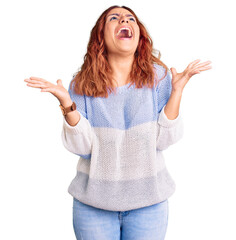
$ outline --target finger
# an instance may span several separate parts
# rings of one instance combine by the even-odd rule
[[[189,75],[192,76],[196,74],[198,74],[202,72],[203,71],[204,71],[208,70],[212,68],[211,66],[205,66],[207,67],[197,68],[195,69],[190,72]]]
[[[198,66],[191,70],[191,71],[194,70],[192,71],[197,70],[201,70],[199,71],[207,70],[212,68],[212,66],[211,66],[207,64],[208,65]]]
[[[187,68],[191,68],[202,60],[198,59],[190,63],[187,67]]]
[[[36,77],[31,76],[30,79],[41,80],[47,81],[46,80],[42,78]]]
[[[36,80],[26,79],[23,81],[30,83],[36,83],[41,84],[39,83],[43,84],[47,84],[46,83],[45,81]]]
[[[32,86],[36,84],[36,85],[44,87],[48,86],[50,85],[46,82],[44,82],[37,80],[33,80],[27,79],[24,81],[28,83],[27,86]]]
[[[42,82],[35,80],[30,80],[26,82],[28,82],[27,86],[28,84],[33,85],[37,85],[45,87],[48,86],[49,88],[49,84],[46,82]]]
[[[170,68],[172,75],[173,76],[175,76],[177,73],[176,69],[174,68]]]
[[[37,84],[33,83],[35,84],[29,83],[28,82],[27,86],[35,88],[45,88],[46,86],[42,84]]]
[[[46,82],[46,80],[42,78],[31,76],[30,79],[33,80],[38,80],[44,82]]]
[[[204,71],[212,69],[212,67],[210,66],[205,66],[207,67],[200,68],[199,71]]]
[[[211,61],[207,61],[202,63],[201,63],[194,66],[194,68],[197,67],[207,66],[207,65],[211,64]]]
[[[190,73],[190,75],[191,77],[196,74],[199,74],[201,72],[197,69],[193,71]]]

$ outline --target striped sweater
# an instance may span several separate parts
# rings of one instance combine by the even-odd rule
[[[166,77],[159,81],[163,77],[165,72],[163,67],[159,65],[154,65],[156,76],[155,80],[158,84],[152,88],[145,87],[136,89],[134,85],[127,84],[116,88],[117,93],[110,93],[108,98],[98,97],[82,96],[69,89],[69,93],[72,100],[77,104],[77,110],[80,114],[81,118],[76,126],[70,126],[63,117],[62,140],[63,144],[67,150],[79,156],[76,175],[69,186],[68,191],[73,197],[86,204],[101,209],[113,211],[126,211],[152,205],[165,200],[172,195],[175,190],[175,183],[166,168],[165,161],[162,151],[178,141],[183,136],[183,126],[181,114],[174,120],[169,120],[163,111],[171,93],[171,77],[168,71]]]

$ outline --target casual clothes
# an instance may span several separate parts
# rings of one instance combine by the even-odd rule
[[[153,205],[162,202],[171,196],[175,190],[175,184],[165,166],[165,161],[162,151],[178,141],[183,136],[183,123],[180,113],[175,120],[168,119],[164,112],[165,106],[171,94],[171,77],[168,71],[165,78],[152,88],[145,87],[136,89],[134,85],[127,84],[117,88],[117,93],[111,93],[108,98],[99,97],[95,98],[84,95],[79,95],[74,93],[73,89],[69,91],[72,100],[76,103],[81,118],[76,126],[71,126],[63,119],[62,141],[66,149],[75,154],[80,156],[77,167],[77,174],[69,186],[68,191],[73,197],[85,204],[101,209],[113,211],[127,211]],[[165,71],[163,67],[159,65],[154,65],[157,76],[155,80],[156,82],[164,76]]]

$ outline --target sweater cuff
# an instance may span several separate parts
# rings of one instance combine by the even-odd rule
[[[162,112],[161,110],[159,117],[158,122],[161,126],[168,128],[174,127],[180,120],[181,117],[180,114],[174,119],[172,120],[168,119],[165,113],[164,112],[165,107],[166,105],[162,108]]]
[[[79,112],[80,116],[80,119],[78,123],[74,126],[69,125],[66,120],[64,116],[63,119],[63,127],[66,131],[67,132],[70,134],[75,135],[81,133],[85,130],[87,126],[87,122],[85,121],[89,121]]]

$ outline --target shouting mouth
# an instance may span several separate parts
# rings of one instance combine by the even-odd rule
[[[116,35],[117,38],[120,39],[127,39],[127,40],[132,38],[133,36],[131,29],[127,27],[123,27],[121,28],[120,28]]]

